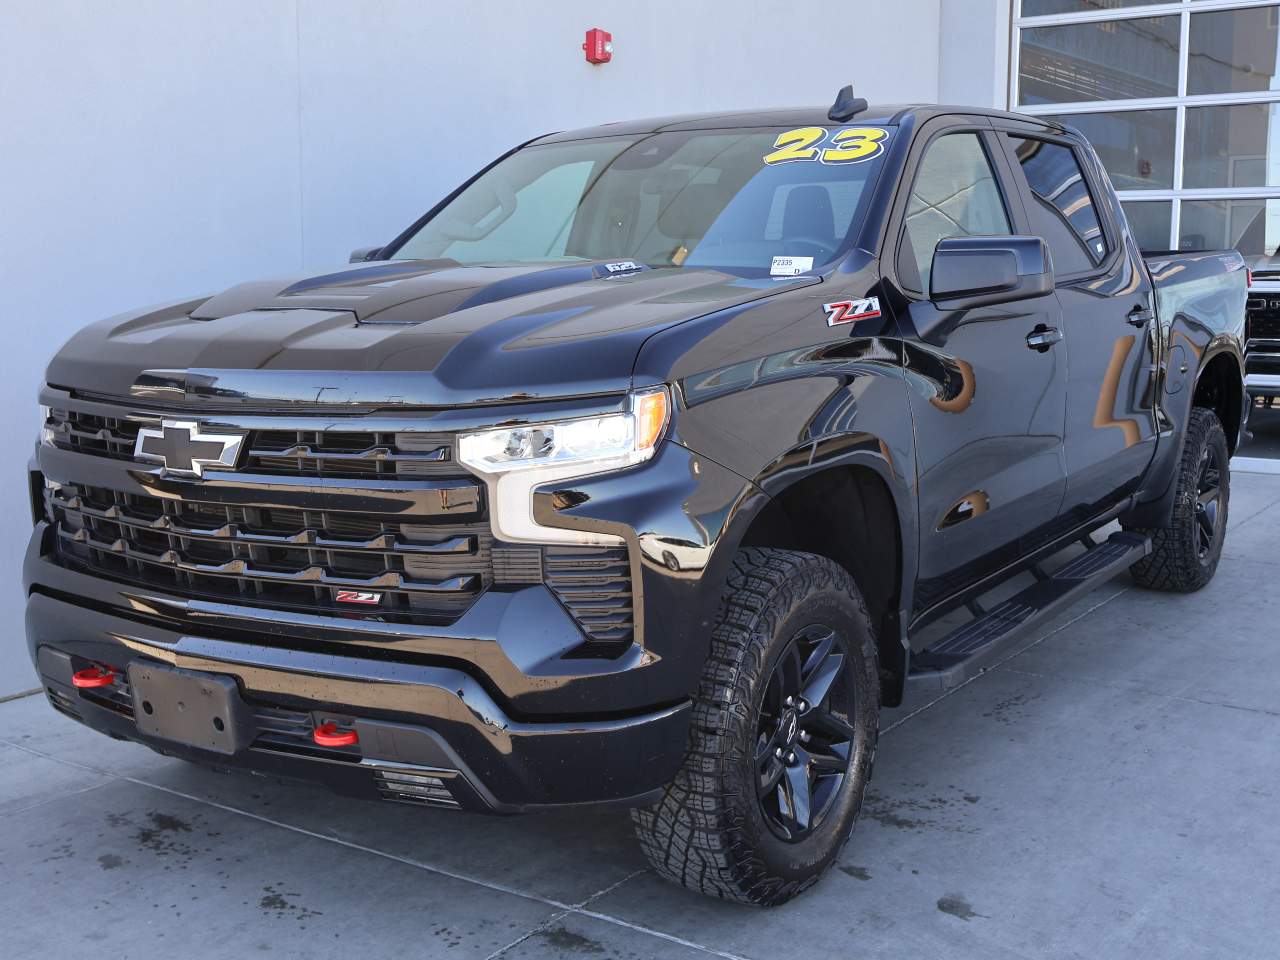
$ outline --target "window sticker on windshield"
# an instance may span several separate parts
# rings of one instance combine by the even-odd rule
[[[833,131],[820,127],[805,127],[783,132],[776,137],[773,150],[762,158],[766,166],[799,161],[817,161],[827,164],[862,162],[878,156],[883,150],[883,141],[889,135],[885,128],[865,127],[844,128]]]
[[[770,276],[795,276],[810,271],[813,265],[813,257],[774,256],[771,263]]]

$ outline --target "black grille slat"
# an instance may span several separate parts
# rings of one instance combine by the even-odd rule
[[[452,457],[452,438],[447,434],[395,432],[255,430],[245,439],[248,450],[240,467],[246,473],[344,479],[389,479],[436,476],[458,472]],[[144,425],[157,426],[161,419],[156,417],[132,419],[102,416],[77,410],[55,409],[46,423],[59,447],[81,453],[120,459],[133,459],[139,428]]]
[[[96,506],[82,498],[66,498],[54,493],[50,501],[55,508],[113,525],[121,535],[128,528],[134,538],[175,536],[196,543],[203,541],[255,544],[285,548],[315,548],[324,550],[367,553],[373,551],[389,554],[420,554],[428,556],[476,554],[478,539],[475,533],[443,534],[437,529],[432,530],[432,540],[406,540],[393,533],[373,531],[383,525],[366,520],[344,521],[331,514],[324,520],[322,529],[301,525],[292,533],[271,533],[253,529],[251,525],[228,518],[226,508],[216,511],[192,509],[190,504],[177,505],[178,514],[165,514],[137,502],[140,498],[127,505]],[[368,532],[372,535],[365,539],[351,539],[333,535],[333,530],[344,530],[349,533]],[[181,520],[204,521],[218,526],[192,527]]]
[[[1255,317],[1251,322],[1249,332],[1250,338],[1280,339],[1280,316],[1271,316],[1269,317]]]
[[[1280,297],[1268,296],[1254,296],[1249,299],[1247,313],[1247,325],[1246,340],[1258,339],[1271,340],[1280,340]]]
[[[493,580],[490,557],[492,538],[487,524],[403,524],[395,518],[344,518],[335,511],[254,509],[214,503],[167,501],[95,487],[63,485],[46,492],[47,507],[55,524],[62,557],[110,576],[199,597],[229,598],[270,606],[428,623],[453,622]],[[337,603],[338,589],[373,591],[383,594],[379,605],[367,607]],[[373,534],[361,541],[338,535],[341,527],[350,535]]]

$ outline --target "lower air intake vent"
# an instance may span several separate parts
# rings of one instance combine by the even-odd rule
[[[545,582],[574,617],[591,644],[621,649],[631,643],[633,628],[632,588],[628,553],[625,547],[610,548],[546,547],[543,563]]]
[[[461,805],[454,798],[450,786],[456,775],[455,771],[382,767],[375,769],[375,779],[381,798],[390,801],[455,809]]]
[[[80,715],[76,707],[72,698],[51,687],[46,687],[46,693],[52,706],[60,712],[65,714],[75,719],[79,719]]]

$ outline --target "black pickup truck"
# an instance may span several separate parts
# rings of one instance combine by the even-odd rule
[[[1230,459],[1247,418],[1243,375],[1246,269],[1235,251],[1142,257],[1095,153],[1073,129],[1009,113],[939,106],[869,106],[846,88],[831,107],[633,121],[539,137],[497,159],[392,241],[322,275],[263,282],[98,322],[72,337],[47,367],[42,430],[29,474],[34,528],[25,565],[27,642],[51,705],[90,727],[197,763],[321,781],[351,796],[500,814],[591,802],[629,805],[643,849],[661,875],[707,894],[765,904],[783,902],[819,878],[849,837],[872,771],[881,708],[955,687],[1094,585],[1127,569],[1144,587],[1193,592],[1213,576],[1226,534]]]

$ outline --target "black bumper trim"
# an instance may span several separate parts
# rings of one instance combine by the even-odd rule
[[[27,632],[31,653],[53,704],[94,729],[217,768],[243,768],[327,783],[341,792],[389,799],[386,778],[377,774],[379,766],[406,765],[414,770],[455,772],[464,784],[457,802],[466,809],[506,813],[541,807],[593,803],[643,803],[673,777],[683,752],[690,710],[688,701],[627,719],[527,722],[510,719],[475,680],[458,670],[312,653],[182,634],[84,608],[45,595],[32,594],[27,606]],[[234,677],[242,696],[251,703],[349,717],[362,733],[360,762],[253,747],[227,757],[141,735],[129,715],[85,697],[70,684],[71,666],[79,659],[124,669],[137,658]]]

